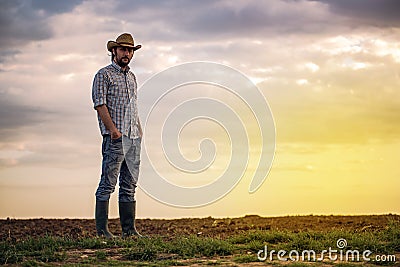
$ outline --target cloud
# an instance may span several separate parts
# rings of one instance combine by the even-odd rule
[[[46,121],[48,117],[54,115],[54,111],[49,111],[42,107],[34,106],[29,104],[25,104],[21,97],[19,99],[11,94],[2,92],[0,95],[0,137],[3,143],[18,138],[20,133],[26,131],[33,131],[28,129]]]
[[[278,142],[289,143],[307,143],[311,145],[320,144],[365,144],[370,142],[391,143],[399,141],[400,127],[397,122],[400,118],[400,105],[397,79],[392,71],[395,66],[389,59],[383,64],[364,69],[355,70],[342,67],[333,66],[328,62],[320,61],[321,67],[317,74],[306,74],[307,70],[284,69],[286,77],[280,77],[281,74],[273,80],[259,84],[270,104],[276,122]],[[307,77],[308,83],[301,86],[295,85],[295,79],[291,83],[288,77]]]
[[[14,159],[6,159],[0,158],[0,169],[2,169],[16,166],[18,163],[18,161]]]
[[[1,51],[0,52],[0,63],[2,63],[6,62],[11,59],[12,59],[17,55],[21,53],[22,52],[16,49],[5,49]],[[1,67],[0,69],[1,71]]]
[[[216,34],[220,38],[228,35],[232,37],[255,36],[274,34],[305,32],[321,32],[324,28],[329,26],[327,18],[323,14],[325,13],[324,6],[304,1],[299,1],[295,3],[286,1],[243,2],[239,5],[235,5],[229,2],[221,1],[211,7],[205,7],[198,12],[195,16],[188,15],[186,18],[186,23],[181,23],[175,25],[184,29],[187,32],[194,32],[204,34]]]
[[[89,38],[93,31],[111,34],[108,38],[112,39],[123,31],[131,32],[139,43],[145,42],[146,48],[151,44],[177,46],[193,42],[197,45],[201,44],[208,45],[212,42],[217,42],[218,45],[224,45],[221,39],[225,41],[249,41],[249,39],[285,38],[291,35],[326,36],[330,34],[339,34],[354,28],[355,18],[350,19],[351,14],[346,15],[342,12],[338,12],[339,5],[335,6],[335,2],[302,0],[294,1],[282,1],[278,0],[264,1],[182,1],[178,0],[164,1],[130,1],[124,0],[112,2],[106,1],[89,1],[82,2],[80,7],[72,12],[62,20],[55,21],[59,31],[72,36],[84,32],[86,33],[85,38]],[[86,27],[80,27],[83,23]]]
[[[76,6],[82,3],[84,1],[82,0],[75,0],[63,1],[43,0],[32,0],[32,8],[39,10],[44,12],[49,16],[62,13],[69,12]]]
[[[32,0],[30,1],[16,0],[6,0],[0,2],[0,49],[10,51],[16,51],[16,48],[24,46],[32,41],[46,40],[52,37],[54,33],[52,27],[48,22],[49,17],[61,13],[70,11],[74,7],[81,2],[80,0],[70,1]],[[1,53],[0,60],[7,56],[7,53]]]
[[[351,24],[355,26],[365,25],[385,27],[395,27],[400,26],[400,18],[399,14],[400,10],[400,1],[394,0],[336,0],[332,1],[326,0],[319,0],[319,1],[327,4],[333,13],[345,16],[349,19]]]
[[[200,41],[205,43],[211,40],[220,40],[221,38],[264,37],[271,35],[302,32],[309,33],[323,32],[336,26],[331,23],[331,15],[326,5],[322,3],[306,1],[281,1],[277,0],[265,1],[183,1],[173,0],[171,1],[156,1],[152,2],[144,1],[119,1],[112,5],[98,5],[90,7],[95,13],[105,16],[113,17],[117,14],[124,23],[122,27],[129,28],[150,40],[165,41]]]

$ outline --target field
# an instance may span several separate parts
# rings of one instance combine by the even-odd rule
[[[104,240],[96,237],[94,220],[70,219],[40,219],[18,220],[12,219],[0,220],[0,264],[12,266],[161,266],[340,266],[375,266],[379,265],[400,266],[400,215],[386,215],[352,216],[296,216],[274,217],[247,216],[239,218],[191,218],[170,220],[152,219],[137,219],[137,228],[147,238],[140,238]],[[110,230],[117,235],[121,233],[118,219],[111,219],[109,223]],[[365,259],[361,257],[365,251],[371,251]],[[346,244],[338,248],[339,239]],[[332,254],[328,255],[324,250],[331,250]],[[287,253],[278,255],[279,250]],[[311,254],[311,250],[316,252],[315,256]],[[355,251],[360,252],[358,257]]]

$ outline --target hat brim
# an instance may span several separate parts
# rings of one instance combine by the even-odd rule
[[[114,47],[128,47],[133,48],[133,51],[135,51],[141,48],[142,47],[141,45],[137,45],[135,46],[130,44],[122,43],[118,43],[114,41],[108,41],[107,46],[107,50],[111,52]]]

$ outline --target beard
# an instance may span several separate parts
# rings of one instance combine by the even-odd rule
[[[127,57],[123,57],[118,59],[117,57],[116,60],[117,64],[121,67],[125,67],[130,63],[130,59]],[[124,62],[124,59],[127,59],[127,61],[125,60]]]

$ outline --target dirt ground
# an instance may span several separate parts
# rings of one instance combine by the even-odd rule
[[[388,215],[350,216],[295,216],[273,217],[260,217],[255,215],[251,215],[239,218],[231,218],[217,219],[209,217],[203,218],[163,219],[137,219],[137,229],[143,234],[148,236],[157,235],[169,238],[179,235],[194,235],[221,238],[241,233],[250,230],[287,230],[292,232],[307,231],[329,231],[335,229],[340,229],[358,231],[378,231],[385,228],[389,221],[400,221],[400,215],[386,214]],[[95,221],[92,219],[29,219],[25,220],[8,218],[0,221],[0,240],[21,240],[30,237],[37,237],[49,235],[54,236],[67,236],[75,238],[84,237],[93,237],[96,235],[95,228]],[[118,236],[121,232],[120,225],[118,219],[109,219],[109,227],[112,232]]]

